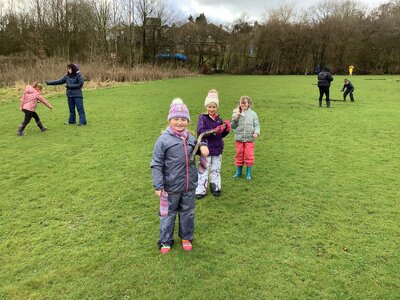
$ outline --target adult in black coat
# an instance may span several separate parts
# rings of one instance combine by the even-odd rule
[[[328,67],[327,66],[323,66],[322,71],[317,75],[318,77],[318,86],[320,95],[319,98],[319,107],[322,107],[322,100],[324,93],[326,97],[326,104],[327,108],[330,108],[329,87],[330,89],[331,81],[333,81],[333,78]]]

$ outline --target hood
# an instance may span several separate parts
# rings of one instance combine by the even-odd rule
[[[79,73],[79,65],[77,64],[70,63],[66,66],[69,68],[71,68],[72,71],[71,75],[75,75],[75,74]]]
[[[27,85],[24,91],[24,94],[32,94],[37,92],[37,90],[33,87],[28,85],[28,87]]]
[[[328,66],[323,66],[322,70],[328,72],[330,72],[330,70]]]

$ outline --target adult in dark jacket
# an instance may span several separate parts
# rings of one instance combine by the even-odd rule
[[[84,77],[80,74],[79,65],[71,63],[67,65],[67,74],[63,77],[57,80],[51,81],[46,81],[46,85],[57,85],[66,84],[66,93],[68,101],[69,111],[70,113],[68,122],[64,124],[76,124],[76,118],[75,107],[78,112],[79,116],[79,121],[78,126],[86,125],[87,123],[83,102],[82,88],[84,84]]]
[[[332,80],[333,82],[333,78],[328,67],[327,66],[323,66],[322,71],[317,75],[318,79],[318,84],[320,96],[319,97],[319,107],[322,107],[322,100],[324,93],[326,97],[326,105],[328,109],[330,106],[329,90],[331,82]]]
[[[351,96],[350,97],[351,102],[354,102],[354,95],[353,97],[354,88],[353,84],[347,79],[344,79],[344,83],[343,87],[341,91],[344,92],[343,95],[343,101],[347,101],[346,100],[347,95]]]

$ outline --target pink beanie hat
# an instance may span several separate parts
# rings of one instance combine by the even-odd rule
[[[206,96],[204,105],[205,107],[209,105],[211,103],[215,103],[217,107],[219,106],[218,91],[214,89],[211,89],[208,93],[207,98]]]
[[[170,108],[168,116],[168,121],[169,121],[173,118],[186,118],[189,122],[190,120],[190,116],[189,111],[187,107],[180,98],[175,98],[172,102],[170,106]]]

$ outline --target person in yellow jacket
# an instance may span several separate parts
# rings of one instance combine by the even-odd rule
[[[351,76],[355,67],[352,65],[350,65],[349,68],[349,75]]]

